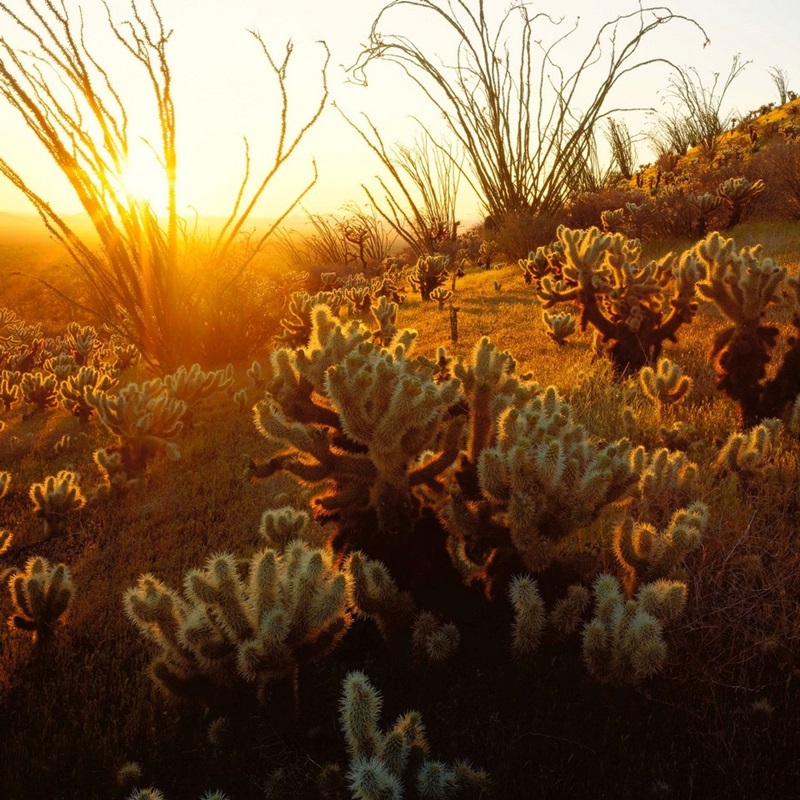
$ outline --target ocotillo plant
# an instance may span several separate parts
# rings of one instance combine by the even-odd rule
[[[699,263],[691,250],[679,256],[671,253],[658,261],[642,262],[640,243],[618,234],[602,234],[599,229],[572,230],[562,226],[557,231],[564,253],[563,280],[555,280],[549,276],[543,277],[536,292],[546,311],[559,302],[576,301],[581,305],[581,328],[591,324],[602,338],[604,350],[618,374],[637,370],[659,358],[664,341],[674,341],[679,327],[692,319],[696,312],[695,285],[702,275]]]

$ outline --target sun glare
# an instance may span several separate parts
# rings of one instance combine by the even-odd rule
[[[167,180],[164,168],[159,163],[154,154],[150,152],[132,151],[129,157],[127,165],[121,174],[120,181],[124,192],[132,197],[135,202],[148,204],[158,213],[167,207]]]

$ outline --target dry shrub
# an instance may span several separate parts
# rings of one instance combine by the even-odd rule
[[[522,211],[506,216],[494,231],[493,236],[498,253],[502,254],[509,259],[525,258],[533,250],[552,241],[555,237],[559,220],[553,217],[540,216],[530,211]]]
[[[796,220],[800,219],[800,141],[781,141],[774,143],[755,154],[749,163],[745,174],[751,181],[761,178],[765,184],[765,191],[757,198],[753,205],[760,215]]]

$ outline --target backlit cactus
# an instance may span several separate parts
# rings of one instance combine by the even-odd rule
[[[534,652],[538,646],[545,627],[546,617],[544,605],[535,580],[529,575],[515,576],[509,587],[509,596],[514,612],[515,617],[512,630],[512,648],[515,654],[522,655]]]
[[[446,304],[453,296],[453,292],[443,286],[439,286],[430,293],[430,299],[437,302],[439,310],[444,310]]]
[[[602,233],[599,229],[573,230],[560,226],[557,234],[565,256],[561,280],[545,275],[536,289],[545,311],[562,301],[578,301],[581,305],[581,328],[591,324],[601,336],[605,351],[617,373],[638,369],[658,359],[664,341],[674,341],[680,325],[690,321],[696,313],[695,284],[702,275],[697,259],[690,250],[677,257],[673,252],[658,261],[642,262],[640,241],[627,239],[620,234]]]
[[[40,372],[27,372],[22,375],[20,383],[20,390],[25,406],[23,410],[23,417],[28,417],[37,411],[43,413],[48,409],[56,406],[58,401],[57,393],[58,381],[54,375],[45,375]]]
[[[268,548],[253,555],[242,571],[241,560],[228,553],[211,557],[204,568],[192,570],[185,575],[183,596],[165,586],[150,574],[141,576],[136,586],[124,592],[125,612],[143,635],[161,649],[151,666],[151,675],[164,690],[179,696],[204,695],[208,683],[230,685],[239,677],[256,686],[261,699],[270,680],[288,677],[295,689],[300,664],[320,659],[336,647],[352,621],[347,602],[347,581],[345,575],[334,568],[329,555],[296,539],[281,553]]]
[[[130,479],[142,474],[150,461],[159,456],[174,460],[180,457],[180,451],[173,439],[179,435],[183,428],[183,417],[187,409],[186,403],[171,397],[167,394],[162,380],[154,379],[140,384],[131,382],[114,396],[90,387],[86,389],[86,400],[96,411],[100,420],[120,441],[115,448],[107,448],[107,454],[119,453],[122,470]]]
[[[172,399],[185,404],[186,410],[182,418],[184,425],[191,425],[195,413],[202,401],[217,392],[225,391],[231,388],[233,384],[233,365],[229,364],[225,369],[207,372],[203,371],[198,363],[194,363],[189,370],[182,366],[173,373],[164,377],[164,386],[167,396]]]
[[[15,609],[8,622],[15,628],[35,634],[38,645],[43,646],[52,638],[57,625],[73,599],[74,589],[69,568],[63,564],[51,565],[47,559],[37,556],[28,560],[23,571],[14,572],[7,583]]]
[[[90,388],[97,391],[104,392],[110,391],[116,384],[116,378],[110,373],[87,366],[82,366],[63,380],[58,389],[59,397],[63,407],[85,424],[95,411],[95,407],[87,400],[87,390]]]
[[[542,315],[542,320],[545,326],[547,335],[558,345],[562,345],[566,343],[567,338],[575,332],[577,319],[575,315],[568,313],[554,314],[544,311]]]
[[[727,206],[729,210],[728,228],[735,226],[741,221],[743,210],[750,201],[764,190],[765,186],[763,181],[759,179],[753,182],[744,177],[726,179],[717,189],[717,194]]]
[[[448,266],[450,261],[449,256],[420,256],[408,279],[413,288],[419,291],[422,302],[429,302],[432,292],[438,287],[443,286],[449,277]]]
[[[668,406],[676,403],[686,396],[692,385],[692,379],[684,374],[679,366],[666,358],[660,358],[655,368],[648,366],[643,367],[639,374],[640,385],[645,395],[660,406]]]
[[[66,532],[74,513],[79,510],[85,505],[86,501],[77,482],[79,476],[69,471],[60,471],[56,476],[49,476],[41,483],[34,484],[30,487],[29,496],[34,506],[36,516],[43,519],[45,535],[58,535]]]
[[[715,463],[716,471],[725,471],[738,474],[745,478],[753,478],[764,474],[771,463],[771,457],[774,451],[781,426],[780,422],[776,420],[768,420],[743,433],[735,433],[730,436],[720,451]]]
[[[603,574],[596,577],[593,588],[595,617],[583,627],[582,640],[583,660],[589,672],[603,683],[623,684],[638,683],[660,671],[666,662],[667,648],[663,635],[663,622],[671,622],[681,614],[685,605],[686,586],[679,582],[662,581],[641,586],[634,599],[625,600],[619,582],[611,575]]]
[[[378,726],[382,703],[382,696],[371,684],[364,673],[356,671],[348,674],[343,683],[340,704],[340,724],[343,731],[350,761],[347,777],[352,796],[364,800],[399,800],[406,795],[406,788],[413,785],[421,800],[434,800],[456,796],[463,790],[480,792],[488,787],[489,779],[485,772],[472,768],[467,762],[459,761],[452,765],[426,757],[429,749],[425,734],[425,729],[419,712],[411,711],[399,717],[392,728],[383,733]]]

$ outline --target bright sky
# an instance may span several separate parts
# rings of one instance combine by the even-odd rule
[[[367,111],[388,143],[412,143],[416,126],[408,119],[413,113],[436,127],[438,120],[398,68],[371,71],[368,89],[347,84],[342,66],[352,64],[383,0],[157,0],[167,27],[175,30],[168,46],[174,81],[178,138],[180,203],[208,215],[224,215],[230,208],[243,172],[243,135],[249,138],[254,176],[269,166],[277,130],[275,90],[258,44],[246,30],[258,29],[277,58],[290,37],[296,48],[290,67],[290,99],[294,121],[316,103],[323,52],[316,40],[325,39],[332,53],[328,77],[331,96],[352,118]],[[686,24],[672,23],[645,54],[667,56],[679,64],[697,66],[704,79],[716,70],[726,76],[735,53],[752,62],[728,93],[729,106],[745,111],[778,98],[767,70],[774,65],[789,73],[789,87],[800,91],[800,50],[795,42],[800,25],[800,4],[792,0],[708,0],[702,3],[677,0],[669,6],[676,13],[694,17],[708,32],[712,43],[704,49],[700,33]],[[375,187],[380,164],[330,105],[255,211],[258,216],[275,216],[312,176],[311,159],[316,159],[320,179],[304,203],[312,212],[336,212],[348,201],[366,202],[361,183]],[[71,191],[4,99],[0,98],[0,154],[58,209],[67,214],[80,209]],[[118,82],[119,91],[131,109],[131,128],[152,137],[146,100],[128,57],[104,32],[105,21],[100,0],[63,0],[69,10],[85,9],[87,41]],[[534,3],[534,10],[550,10],[570,21],[580,15],[582,31],[595,33],[599,22],[636,8],[635,2],[580,0]],[[653,69],[629,80],[616,102],[662,107],[657,91],[666,85],[666,73]],[[424,15],[394,17],[436,52],[444,40]],[[11,184],[0,177],[0,211],[30,211],[27,201]],[[479,215],[477,201],[463,189],[459,211],[467,217]],[[130,7],[124,0],[109,0],[116,20]],[[628,118],[632,132],[645,128],[644,114]],[[506,0],[486,0],[487,9],[496,13],[507,6]],[[13,34],[4,20],[0,29],[9,40]],[[24,0],[5,0],[14,9],[21,8]]]

